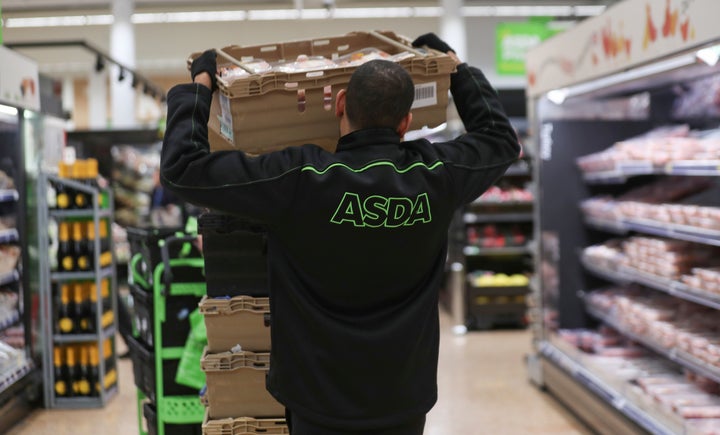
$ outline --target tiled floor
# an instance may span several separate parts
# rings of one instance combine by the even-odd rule
[[[441,318],[442,325],[441,356],[439,364],[439,401],[428,416],[425,435],[532,434],[589,434],[556,401],[530,384],[523,359],[530,350],[530,332],[526,330],[501,330],[485,332],[471,332],[463,336],[456,336],[451,333],[448,315],[443,314]],[[39,410],[11,431],[8,435],[129,435],[138,433],[136,398],[131,362],[125,358],[119,362],[120,391],[103,410]]]

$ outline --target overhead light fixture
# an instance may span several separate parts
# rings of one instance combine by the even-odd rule
[[[706,47],[701,49],[696,52],[696,57],[705,63],[709,66],[715,66],[720,59],[720,44],[715,46]]]
[[[273,20],[282,21],[302,19],[312,20],[333,18],[344,19],[387,19],[421,17],[435,18],[443,16],[445,10],[441,7],[379,7],[345,8],[332,7],[328,8],[278,9],[210,11],[169,12],[161,13],[134,13],[131,18],[132,24],[188,23],[199,22],[219,22],[253,20],[266,21]],[[539,6],[523,5],[511,6],[465,6],[460,9],[464,17],[513,17],[534,16],[567,17],[573,16],[582,17],[598,15],[605,10],[605,6],[574,6],[552,5]],[[9,17],[5,19],[5,28],[18,28],[103,25],[111,25],[114,20],[113,15],[102,14],[98,15],[86,15],[19,18]]]
[[[0,104],[0,113],[11,116],[17,116],[18,114],[18,109],[14,107],[3,105]]]
[[[125,70],[123,67],[119,67],[118,77],[118,81],[122,82],[125,78],[126,74]]]
[[[139,84],[139,81],[136,75],[134,74],[133,73],[132,80],[131,84],[132,88],[137,88]]]

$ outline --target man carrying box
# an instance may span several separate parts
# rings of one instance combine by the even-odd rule
[[[496,95],[481,71],[459,61],[450,47],[432,33],[415,39],[413,46],[425,46],[450,54],[458,65],[451,77],[451,92],[467,133],[447,142],[431,143],[424,139],[402,142],[412,119],[410,108],[415,94],[411,77],[400,65],[379,59],[357,67],[346,88],[337,93],[335,108],[341,134],[335,154],[310,144],[252,157],[238,151],[209,152],[207,126],[216,70],[215,52],[207,51],[193,62],[191,70],[194,83],[176,86],[168,93],[168,120],[161,158],[161,182],[188,202],[261,222],[267,226],[272,327],[271,334],[272,349],[267,389],[286,409],[292,435],[355,434],[422,435],[426,414],[437,400],[437,369],[439,340],[438,293],[443,284],[448,228],[456,210],[481,195],[519,157],[518,141]]]

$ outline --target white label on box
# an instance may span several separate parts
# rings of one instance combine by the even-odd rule
[[[221,93],[219,96],[219,100],[221,108],[221,123],[225,124],[228,127],[232,130],[233,123],[232,119],[232,115],[229,98]]]
[[[413,109],[437,105],[437,82],[429,82],[415,85],[415,94],[414,101],[411,107]]]

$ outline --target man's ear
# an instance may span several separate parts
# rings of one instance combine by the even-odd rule
[[[410,127],[412,120],[412,114],[410,111],[401,121],[398,126],[396,130],[396,131],[400,137],[402,137],[406,134]]]
[[[337,94],[335,108],[335,113],[336,117],[340,118],[344,115],[345,111],[346,95],[346,89],[341,89]]]

